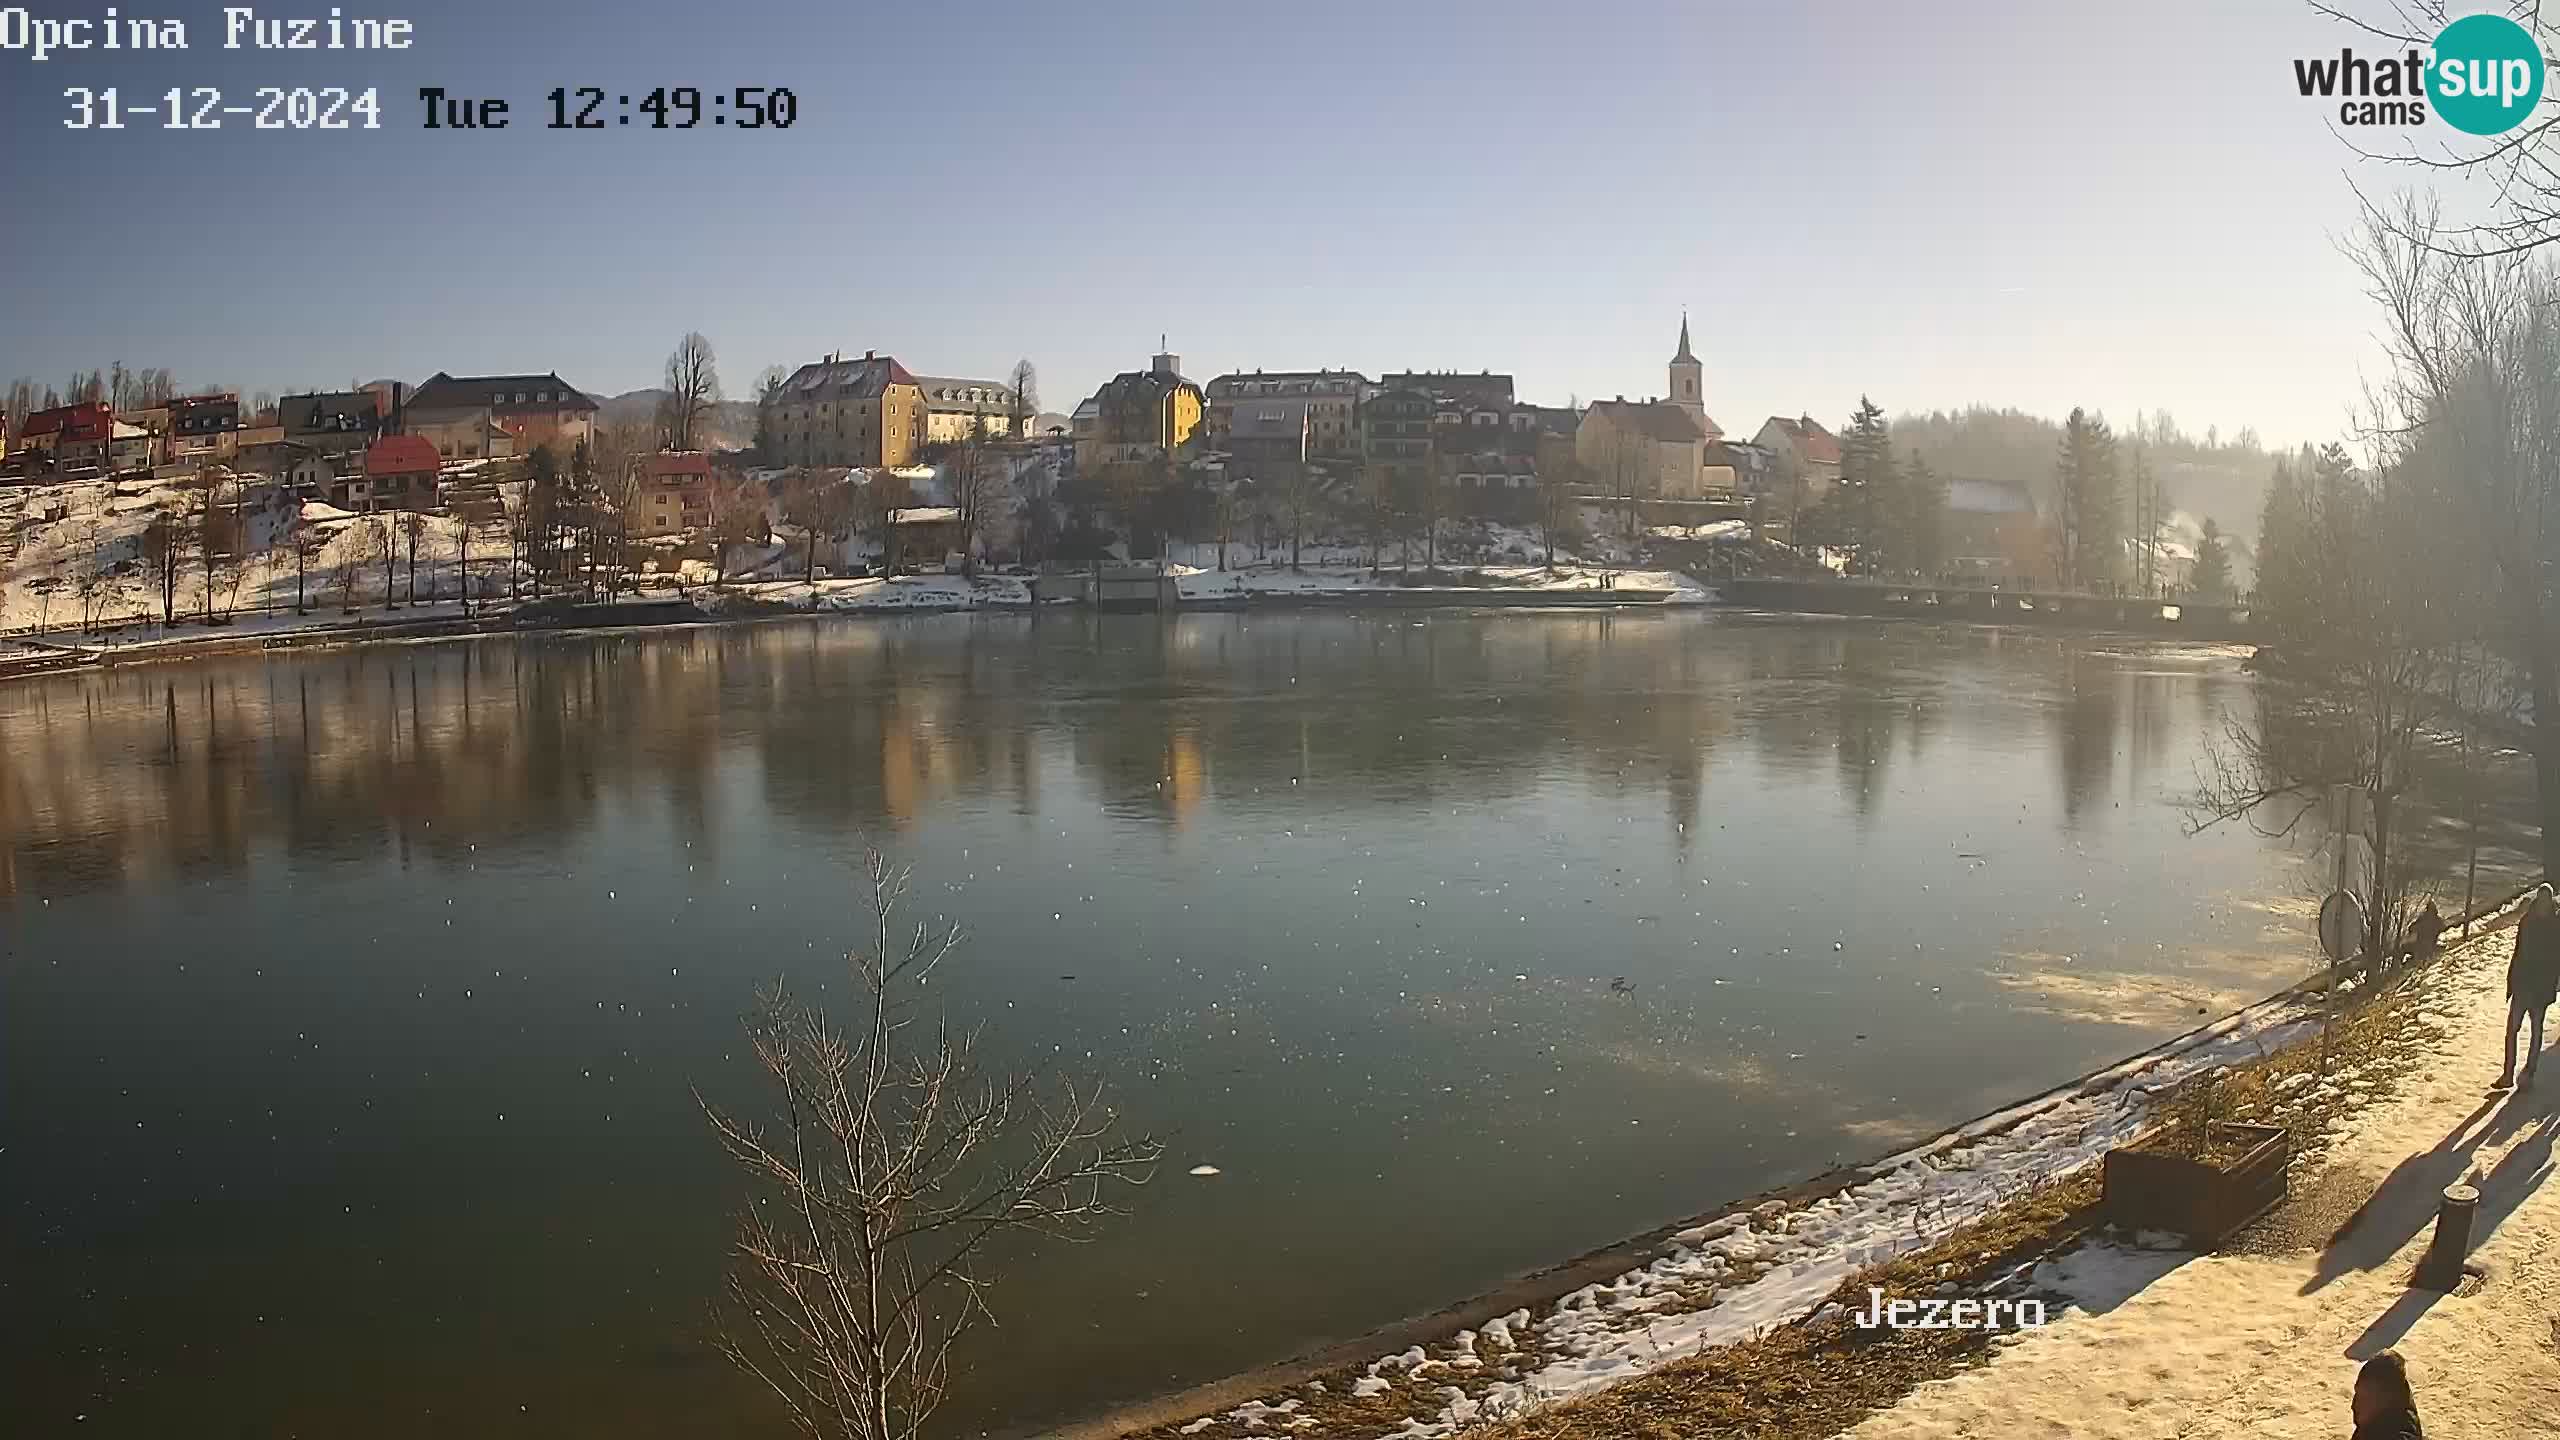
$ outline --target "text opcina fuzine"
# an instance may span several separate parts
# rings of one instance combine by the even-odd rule
[[[285,17],[262,14],[247,6],[222,7],[217,18],[191,27],[185,18],[127,16],[112,6],[95,16],[56,17],[38,14],[25,6],[0,7],[0,50],[21,53],[40,63],[59,54],[190,49],[201,30],[218,34],[220,49],[283,51],[407,50],[415,46],[415,24],[407,18],[348,16],[335,6],[322,16]]]

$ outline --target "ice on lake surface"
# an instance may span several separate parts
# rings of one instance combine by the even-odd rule
[[[738,1015],[777,973],[810,998],[842,997],[854,863],[875,842],[917,867],[916,904],[963,919],[970,937],[932,989],[999,1052],[1107,1080],[1127,1118],[1228,1181],[1144,1186],[1099,1241],[1009,1259],[995,1293],[1005,1385],[967,1388],[955,1425],[1021,1426],[1239,1368],[1460,1298],[1516,1273],[1895,1147],[2114,1059],[2299,977],[2311,959],[2301,860],[2244,829],[2185,837],[2177,800],[2222,712],[2255,696],[2234,652],[1868,622],[1787,623],[1693,612],[1636,614],[939,617],[504,640],[118,669],[0,687],[0,1086],[42,1102],[2,1106],[0,1393],[97,1434],[161,1435],[210,1413],[262,1431],[476,1434],[547,1416],[546,1435],[687,1436],[759,1408],[701,1338],[742,1192],[693,1101],[753,1098]]]

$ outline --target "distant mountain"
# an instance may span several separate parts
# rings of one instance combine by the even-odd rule
[[[754,441],[758,406],[750,400],[726,400],[715,406],[709,420],[705,448],[744,448]],[[599,425],[649,425],[654,422],[660,402],[669,393],[659,387],[632,391],[611,397],[595,396],[600,408],[598,420]]]

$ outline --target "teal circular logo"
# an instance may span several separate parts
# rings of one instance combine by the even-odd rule
[[[2438,117],[2465,133],[2482,136],[2500,135],[2518,126],[2533,112],[2542,95],[2545,63],[2540,48],[2526,28],[2503,15],[2475,14],[2453,21],[2438,35],[2426,76],[2427,97]]]

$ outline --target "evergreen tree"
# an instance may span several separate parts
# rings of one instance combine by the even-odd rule
[[[2060,581],[2066,589],[2086,589],[2116,578],[2123,533],[2114,438],[2105,421],[2075,407],[2066,420],[2056,460],[2056,558]]]
[[[2190,584],[2191,591],[2200,596],[2216,597],[2227,596],[2231,587],[2231,572],[2228,548],[2216,521],[2208,516],[2203,522]]]
[[[1902,568],[1904,561],[1896,530],[1900,519],[1898,487],[1888,425],[1882,409],[1864,395],[1841,435],[1842,468],[1838,492],[1839,509],[1832,529],[1834,542],[1858,550],[1861,568],[1870,573]]]
[[[2280,640],[2301,641],[2310,635],[2316,601],[2310,568],[2312,507],[2302,474],[2289,457],[2278,456],[2260,513],[2253,608]]]

